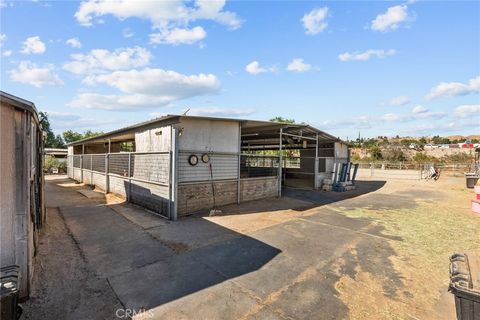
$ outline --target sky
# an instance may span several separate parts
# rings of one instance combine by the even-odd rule
[[[266,120],[279,116],[307,123],[342,138],[385,136],[419,136],[480,134],[480,1],[373,1],[230,1],[195,0],[149,1],[16,1],[0,0],[1,90],[34,102],[38,110],[48,112],[53,131],[60,133],[69,129],[82,132],[88,129],[106,132],[167,114],[181,114],[226,117]]]

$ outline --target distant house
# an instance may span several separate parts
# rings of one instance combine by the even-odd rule
[[[59,160],[60,161],[67,161],[68,149],[54,148],[45,148],[44,150],[44,154],[46,157],[49,156],[53,157]]]
[[[44,198],[44,186],[42,168],[43,159],[42,155],[43,143],[43,134],[36,109],[33,103],[7,93],[0,91],[0,131],[1,149],[0,156],[0,174],[1,178],[0,197],[0,241],[1,245],[0,256],[1,268],[14,265],[19,267],[20,276],[19,293],[21,298],[28,297],[34,270],[33,260],[37,243],[38,233],[45,221]]]

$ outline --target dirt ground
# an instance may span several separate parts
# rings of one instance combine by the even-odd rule
[[[448,291],[448,257],[455,252],[469,252],[480,254],[480,218],[469,211],[473,192],[465,187],[465,179],[444,177],[437,181],[359,181],[357,191],[341,193],[285,189],[283,199],[271,199],[223,207],[222,214],[212,217],[197,215],[171,223],[113,196],[105,197],[85,186],[75,184],[64,177],[49,177],[47,183],[48,226],[42,232],[31,299],[24,306],[26,319],[119,319],[129,310],[141,319],[455,319],[453,297]]]

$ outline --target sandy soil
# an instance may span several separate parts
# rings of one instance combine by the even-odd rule
[[[35,274],[31,298],[23,304],[24,310],[22,319],[113,319],[114,310],[122,307],[108,283],[105,279],[99,279],[87,268],[85,260],[65,224],[61,213],[57,208],[51,207],[47,209],[47,223],[41,235],[35,267]]]

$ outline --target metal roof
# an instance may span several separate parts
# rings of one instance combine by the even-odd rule
[[[17,108],[19,108],[27,111],[31,113],[34,117],[38,125],[40,125],[40,123],[37,110],[33,102],[24,99],[19,97],[0,90],[0,101],[6,103],[7,103]]]
[[[265,137],[272,134],[281,128],[289,132],[296,131],[306,135],[318,135],[323,140],[342,142],[339,138],[333,136],[323,131],[306,124],[297,124],[274,122],[270,121],[254,120],[231,118],[197,116],[175,115],[168,115],[157,118],[129,126],[108,132],[97,136],[84,139],[69,143],[68,146],[71,146],[83,144],[87,142],[100,142],[123,135],[136,132],[140,128],[146,129],[149,127],[154,127],[158,125],[166,125],[178,123],[183,119],[222,121],[227,121],[238,122],[242,124],[242,135],[251,132],[256,132],[261,131]]]

